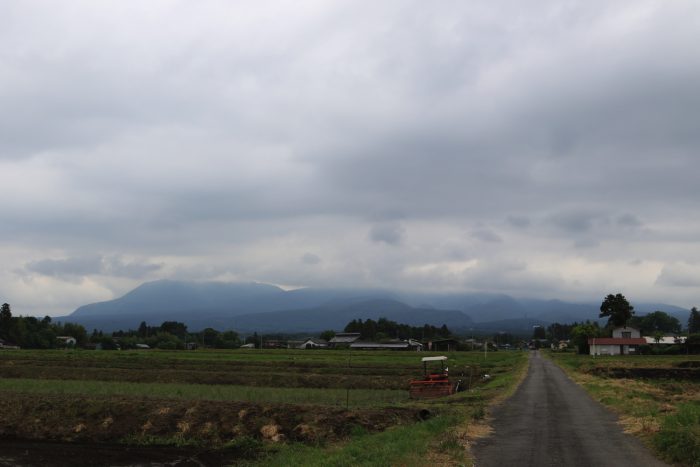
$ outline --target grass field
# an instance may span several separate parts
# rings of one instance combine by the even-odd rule
[[[466,462],[465,437],[469,423],[484,416],[485,406],[502,397],[516,384],[528,354],[520,352],[492,352],[486,357],[478,352],[448,352],[451,377],[461,376],[472,389],[440,400],[416,401],[408,400],[408,380],[421,374],[420,358],[431,353],[336,351],[251,350],[220,351],[16,351],[0,352],[0,437],[15,436],[26,439],[72,442],[118,442],[137,445],[193,447],[228,451],[237,462],[266,465],[411,465],[412,460],[430,458],[437,464],[456,465]]]
[[[669,461],[686,465],[700,466],[700,378],[700,356],[695,355],[657,356],[613,356],[593,358],[587,355],[577,355],[570,353],[550,353],[551,358],[563,367],[572,378],[586,389],[594,398],[618,413],[621,423],[626,431],[639,437],[649,446]]]

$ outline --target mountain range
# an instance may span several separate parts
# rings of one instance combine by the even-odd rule
[[[233,329],[242,333],[262,332],[309,333],[330,329],[341,330],[353,319],[377,319],[381,317],[416,326],[427,324],[439,326],[445,324],[454,331],[464,334],[503,332],[530,334],[533,326],[598,319],[599,303],[572,303],[556,300],[519,299],[503,294],[474,293],[470,294],[410,293],[368,289],[323,289],[307,288],[286,291],[274,285],[255,283],[196,282],[162,280],[145,283],[117,299],[81,306],[70,315],[54,319],[82,324],[89,330],[98,329],[105,331],[136,329],[143,320],[150,325],[158,325],[165,321],[181,321],[194,331],[209,327],[221,330]],[[670,305],[642,303],[634,306],[638,315],[659,309],[677,317],[683,323],[688,319],[688,310]]]

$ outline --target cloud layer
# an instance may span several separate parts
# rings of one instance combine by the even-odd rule
[[[695,306],[700,289],[695,273],[700,260],[697,175],[700,171],[700,58],[694,45],[700,41],[700,5],[691,1],[550,2],[382,2],[371,7],[355,2],[287,1],[265,2],[76,2],[8,1],[0,5],[0,187],[0,298],[27,314],[64,314],[89,301],[113,298],[145,280],[168,278],[260,281],[296,286],[373,286],[406,289],[486,291],[575,300],[596,300],[618,290],[633,300],[665,301],[682,306]]]

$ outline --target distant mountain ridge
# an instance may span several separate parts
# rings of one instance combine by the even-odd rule
[[[143,320],[150,325],[157,325],[167,320],[185,322],[192,331],[210,327],[221,330],[234,329],[240,332],[315,332],[327,329],[341,330],[352,319],[376,319],[383,317],[399,322],[414,325],[430,324],[438,326],[445,324],[451,329],[467,334],[471,332],[511,332],[526,333],[535,325],[546,325],[553,322],[567,323],[578,321],[598,319],[599,304],[571,303],[555,300],[518,299],[502,294],[440,294],[395,292],[377,289],[319,289],[309,288],[286,291],[274,285],[253,283],[197,282],[162,280],[143,284],[117,299],[81,306],[68,316],[55,319],[81,323],[89,330],[98,329],[105,331],[136,329]],[[638,314],[661,310],[678,317],[683,324],[687,319],[688,310],[668,305],[656,304],[634,304]]]

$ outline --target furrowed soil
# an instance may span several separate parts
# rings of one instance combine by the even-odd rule
[[[48,395],[33,395],[4,393],[0,401],[0,437],[71,442],[128,442],[134,444],[146,444],[160,440],[169,444],[187,443],[219,448],[233,439],[244,436],[254,439],[278,441],[284,440],[314,443],[338,440],[348,435],[352,430],[360,428],[369,432],[383,430],[390,426],[418,420],[418,410],[409,408],[347,409],[318,406],[301,407],[289,404],[255,404],[243,402],[187,401],[166,399],[103,397],[72,397]]]
[[[21,351],[0,353],[0,465],[71,465],[77,457],[82,465],[223,465],[254,460],[279,446],[298,444],[320,449],[348,442],[358,434],[380,433],[392,427],[409,426],[439,413],[454,413],[455,403],[483,405],[485,395],[499,392],[495,387],[481,392],[478,388],[508,377],[520,355],[489,355],[488,362],[478,353],[450,353],[451,374],[462,374],[472,391],[439,401],[409,402],[407,397],[408,381],[421,374],[420,355],[403,353],[312,351],[143,352]],[[268,391],[283,393],[278,403],[251,397],[239,401],[225,395],[221,400],[198,388],[223,388],[250,387],[258,394]],[[356,389],[356,403],[348,405],[343,393],[342,402],[326,394],[341,390],[351,396]],[[117,388],[122,383],[133,383],[127,392],[101,392],[101,388]],[[167,393],[155,393],[151,382],[167,385]],[[389,392],[406,393],[405,400]],[[488,381],[479,377],[487,372],[492,376]],[[72,381],[70,391],[61,392]]]
[[[410,367],[347,366],[316,362],[300,362],[295,360],[264,362],[251,362],[235,361],[231,362],[172,360],[137,360],[131,361],[48,359],[15,357],[0,360],[0,378],[18,378],[170,383],[222,384],[273,387],[376,389],[406,389],[408,379],[416,375],[416,366]]]

